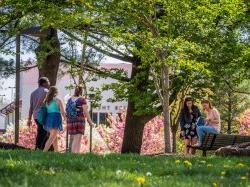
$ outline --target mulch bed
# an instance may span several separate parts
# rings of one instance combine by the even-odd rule
[[[0,143],[0,149],[12,150],[19,149],[27,149],[27,148],[14,144],[7,143],[1,142]]]

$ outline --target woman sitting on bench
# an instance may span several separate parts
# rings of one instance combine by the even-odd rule
[[[204,124],[197,127],[197,132],[199,140],[199,142],[195,145],[193,145],[198,147],[201,146],[203,142],[202,142],[206,133],[209,133],[216,134],[220,133],[221,125],[220,115],[218,111],[215,107],[214,108],[209,100],[204,100],[203,99],[202,104],[206,117],[204,121]]]

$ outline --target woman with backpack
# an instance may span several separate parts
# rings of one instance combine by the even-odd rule
[[[45,152],[49,150],[52,144],[54,148],[55,153],[56,152],[58,151],[58,138],[57,138],[59,131],[61,131],[63,130],[62,121],[62,116],[64,120],[65,119],[66,119],[64,110],[63,103],[60,99],[57,98],[58,93],[58,89],[56,87],[52,86],[53,87],[50,87],[49,91],[45,99],[44,104],[44,105],[46,109],[46,116],[44,128],[46,131],[50,133],[50,135],[46,143],[43,151]]]
[[[82,97],[83,91],[82,87],[77,86],[75,89],[75,93],[74,94],[68,101],[66,107],[67,124],[67,128],[69,135],[73,136],[73,140],[71,150],[71,152],[76,153],[80,153],[82,135],[84,135],[85,129],[85,116],[90,126],[93,126],[94,124],[91,119],[90,115],[88,111],[88,108],[86,100]]]
[[[195,150],[191,148],[187,147],[190,145],[193,145],[197,143],[198,136],[197,135],[196,128],[196,124],[198,119],[201,115],[199,108],[195,105],[194,104],[193,100],[191,97],[187,97],[184,102],[184,105],[182,109],[180,114],[179,119],[181,130],[181,137],[184,139],[185,143],[185,155],[193,155],[195,154]]]

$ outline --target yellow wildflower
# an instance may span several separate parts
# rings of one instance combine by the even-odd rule
[[[176,160],[175,163],[176,164],[180,164],[181,161],[180,160]]]
[[[190,161],[186,160],[184,162],[185,166],[189,168],[192,167],[192,163]]]
[[[145,177],[140,177],[136,178],[136,181],[141,185],[145,183]]]

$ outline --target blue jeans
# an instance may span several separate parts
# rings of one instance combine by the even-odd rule
[[[204,143],[202,142],[206,133],[218,134],[218,132],[214,127],[208,126],[198,126],[197,128],[197,132],[199,140],[199,144],[200,144]]]

